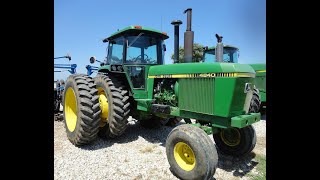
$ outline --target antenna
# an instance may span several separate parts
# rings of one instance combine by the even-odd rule
[[[161,26],[160,30],[162,33],[162,14],[161,17]]]

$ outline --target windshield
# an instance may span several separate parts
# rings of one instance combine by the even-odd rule
[[[228,47],[224,47],[223,60],[224,62],[231,63],[238,63],[238,49],[236,48]],[[211,63],[216,62],[215,49],[211,50],[209,50],[204,52],[204,56],[203,61],[205,62],[209,62]]]
[[[131,64],[162,64],[162,48],[161,43],[162,45],[162,40],[158,38],[151,36],[146,35],[142,33],[138,34],[140,35],[134,36],[128,36],[127,39],[127,48],[126,59],[126,63]]]
[[[110,64],[122,64],[123,60],[123,50],[124,38],[122,37],[120,37],[110,41],[109,44],[108,50],[107,63]]]

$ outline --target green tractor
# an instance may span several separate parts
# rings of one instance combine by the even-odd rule
[[[99,67],[97,76],[93,78],[84,74],[70,75],[66,82],[64,98],[64,120],[68,139],[75,145],[79,146],[90,143],[98,136],[110,139],[123,135],[127,127],[129,115],[140,121],[160,122],[169,119],[196,119],[195,123],[190,121],[186,124],[176,126],[169,134],[166,141],[166,153],[171,172],[180,179],[208,179],[212,178],[216,170],[218,162],[217,146],[222,153],[234,156],[242,156],[251,152],[256,145],[256,134],[252,124],[260,120],[260,113],[249,113],[250,100],[253,94],[255,72],[251,66],[243,64],[217,63],[206,64],[193,62],[192,57],[193,31],[191,31],[191,9],[187,9],[188,18],[185,36],[185,47],[184,62],[164,65],[164,55],[166,48],[163,41],[169,38],[167,34],[154,29],[138,26],[130,26],[116,32],[111,35],[102,42],[108,42],[108,50],[106,61]],[[178,49],[179,27],[180,21],[174,21],[175,29],[175,53]],[[215,145],[208,135],[213,134]],[[94,62],[96,58],[90,58],[90,63]],[[177,52],[174,57],[179,57]]]
[[[267,109],[266,108],[266,64],[249,64],[255,71],[256,72],[256,76],[254,80],[255,89],[254,90],[259,96],[259,98],[261,102],[258,102],[257,97],[254,101],[253,99],[252,102],[251,107],[252,111],[256,112]],[[237,47],[229,45],[221,45],[223,46],[223,54],[222,61],[228,63],[238,63],[239,51]],[[214,63],[217,62],[216,49],[218,49],[214,46],[215,47],[209,47],[211,48],[205,47],[204,49],[202,62]],[[216,47],[221,46],[220,44],[219,41]],[[216,37],[220,37],[223,38],[220,36],[216,35]]]

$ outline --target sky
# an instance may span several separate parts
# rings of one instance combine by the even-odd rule
[[[162,0],[155,1],[145,0],[137,0],[131,1],[127,0],[66,0],[54,0],[54,57],[65,56],[68,52],[71,56],[73,60],[61,59],[54,60],[54,64],[77,64],[77,73],[87,73],[85,66],[90,64],[89,59],[93,55],[99,60],[103,60],[106,56],[106,52],[107,43],[103,43],[102,40],[118,30],[131,25],[139,25],[159,30],[168,34],[169,38],[165,42],[167,49],[165,53],[165,64],[172,64],[171,55],[173,53],[174,37],[174,27],[170,24],[172,20],[180,20],[184,23],[180,26],[180,37],[179,44],[183,47],[183,35],[186,29],[186,24],[187,16],[182,12],[188,8],[192,8],[192,31],[194,31],[194,42],[210,47],[216,45],[215,33],[223,36],[223,43],[236,46],[240,49],[239,63],[266,63],[266,0]],[[54,72],[54,79],[65,79],[71,74],[66,70],[63,72]],[[94,65],[98,66],[98,62]]]

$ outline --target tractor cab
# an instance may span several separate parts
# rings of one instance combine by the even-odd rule
[[[130,26],[120,30],[119,30],[103,40],[104,43],[108,42],[107,52],[107,56],[104,62],[100,62],[101,67],[99,67],[98,72],[121,73],[125,73],[129,79],[129,83],[130,87],[134,90],[135,96],[145,98],[147,94],[146,89],[147,84],[146,80],[149,69],[151,66],[164,64],[164,54],[166,50],[166,47],[164,43],[164,40],[169,38],[166,33],[153,29],[140,26]],[[90,63],[94,63],[96,61],[94,57],[90,57]]]
[[[103,42],[109,42],[108,48],[108,52],[106,60],[106,64],[110,65],[114,64],[143,65],[158,65],[164,63],[164,53],[165,49],[164,40],[168,38],[167,34],[153,29],[148,28],[144,28],[141,26],[130,26],[113,34],[109,37],[103,40]]]
[[[223,62],[228,63],[238,63],[239,51],[240,50],[236,47],[228,45],[225,45],[223,48]],[[217,62],[216,59],[216,47],[212,47],[208,48],[205,48],[204,51],[203,58],[203,62],[207,62],[212,63]]]

